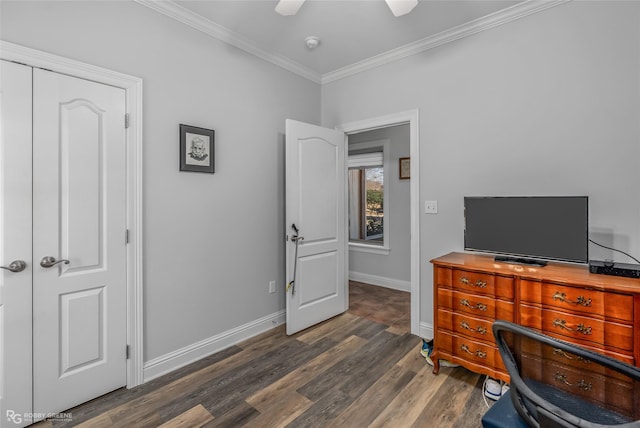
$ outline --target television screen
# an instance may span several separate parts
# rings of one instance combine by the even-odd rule
[[[470,250],[541,259],[547,259],[580,263],[588,263],[588,196],[555,197],[537,197],[464,197],[465,219],[465,250]]]

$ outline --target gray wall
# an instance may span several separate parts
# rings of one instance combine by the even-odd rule
[[[390,143],[390,171],[384,171],[389,184],[388,192],[389,196],[390,241],[389,246],[391,252],[387,255],[373,254],[350,250],[349,255],[349,271],[406,282],[410,282],[410,180],[399,180],[398,159],[402,157],[409,157],[409,126],[406,124],[349,135],[349,144],[360,143],[388,139]]]
[[[144,307],[145,361],[168,353],[284,309],[284,136],[285,117],[319,124],[320,112],[319,86],[135,3],[129,2],[1,2],[1,36],[4,40],[139,77],[144,80],[144,185]],[[216,174],[178,172],[178,127],[180,123],[216,129]],[[268,280],[277,280],[277,294],[268,294]]]
[[[421,215],[421,322],[432,322],[430,258],[462,247],[462,196],[471,195],[585,194],[590,196],[591,237],[640,255],[640,167],[640,2],[573,2],[321,87],[131,2],[1,2],[1,39],[144,78],[145,362],[284,308],[283,147],[284,118],[290,118],[330,126],[420,108],[421,200],[438,199],[439,215]],[[178,123],[216,129],[216,175],[178,173]],[[278,294],[267,295],[267,281],[278,280]],[[592,258],[614,257],[612,253],[593,248]]]
[[[348,78],[322,86],[322,123],[329,126],[420,108],[420,206],[425,200],[436,199],[440,203],[437,216],[420,213],[421,283],[421,322],[431,323],[433,318],[431,258],[463,248],[463,195],[588,195],[590,199],[590,232],[593,237],[640,257],[640,48],[640,2],[568,2],[528,17]],[[613,257],[619,261],[631,262],[624,257],[590,246],[591,258]]]

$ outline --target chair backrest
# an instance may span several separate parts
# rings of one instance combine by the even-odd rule
[[[640,369],[607,356],[506,321],[498,320],[492,326],[498,348],[511,379],[510,388],[513,405],[525,422],[532,427],[600,427],[604,426],[627,427],[640,427]]]

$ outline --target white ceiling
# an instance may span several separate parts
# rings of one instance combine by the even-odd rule
[[[563,0],[540,2],[516,0],[420,0],[418,5],[407,15],[395,18],[383,0],[307,0],[295,16],[281,16],[274,11],[278,0],[180,0],[168,1],[135,0],[142,4],[159,11],[223,40],[318,82],[324,82],[327,76],[349,69],[357,69],[359,64],[386,57],[392,58],[391,53],[397,53],[429,40],[436,40],[442,34],[454,34],[458,28],[473,34],[474,23],[493,19],[507,21],[514,19],[511,14],[528,15],[534,7],[541,7],[540,3],[557,3]],[[307,36],[318,36],[322,42],[315,50],[308,49],[304,41]]]

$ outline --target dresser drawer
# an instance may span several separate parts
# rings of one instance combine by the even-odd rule
[[[510,377],[507,373],[498,350],[493,346],[473,341],[467,338],[461,337],[443,330],[439,330],[435,338],[435,354],[438,359],[445,359],[461,365],[474,372],[484,374],[497,379],[500,379],[508,383],[510,381]],[[474,353],[478,351],[478,356]],[[482,354],[486,352],[486,357]],[[465,351],[467,348],[469,352]]]
[[[436,266],[434,270],[434,275],[435,283],[434,285],[451,287],[452,283],[452,269],[443,267]]]
[[[553,361],[560,365],[569,366],[579,371],[587,371],[629,382],[629,378],[611,369],[606,368],[599,364],[594,364],[590,361],[574,354],[551,346],[545,346],[540,342],[526,340],[522,342],[522,352],[548,360]],[[606,355],[632,365],[634,364],[634,359],[628,355],[624,355],[605,351],[587,346],[581,346],[594,352]]]
[[[485,294],[508,300],[513,300],[514,296],[514,282],[512,277],[508,277],[490,274],[490,273],[467,271],[454,269],[452,273],[452,285],[454,289],[475,294]]]
[[[464,291],[494,295],[494,275],[485,273],[460,270],[453,269],[453,279],[452,284],[454,288]]]
[[[552,333],[582,342],[586,344],[591,344],[597,347],[614,347],[620,350],[632,352],[634,343],[632,326],[567,313],[563,312],[526,305],[520,305],[520,319],[522,325],[540,330],[544,333]]]
[[[510,321],[514,321],[514,304],[508,301],[498,300],[489,297],[440,288],[438,291],[438,304],[441,308],[448,309],[454,312],[462,312],[473,315],[477,317],[484,317],[491,320],[500,319]]]
[[[438,309],[438,327],[443,328],[461,335],[467,336],[476,340],[480,340],[487,341],[491,343],[495,343],[495,341],[491,327],[492,325],[492,321],[487,319],[477,318],[466,314],[456,313],[443,309]]]
[[[451,350],[453,356],[482,365],[496,368],[505,372],[506,369],[503,364],[499,352],[496,347],[487,344],[472,340],[466,337],[462,336],[453,335]]]
[[[559,308],[568,311],[587,314],[591,316],[598,315],[602,316],[606,315],[607,319],[613,318],[625,321],[633,321],[633,296],[615,293],[608,293],[596,290],[537,281],[524,280],[520,281],[521,301]]]
[[[578,370],[569,366],[550,361],[535,355],[522,354],[520,359],[521,375],[526,378],[533,379],[579,396],[593,403],[600,405],[607,403],[607,407],[614,407],[620,412],[630,417],[634,412],[633,394],[633,385],[630,381],[625,382],[586,370]]]

